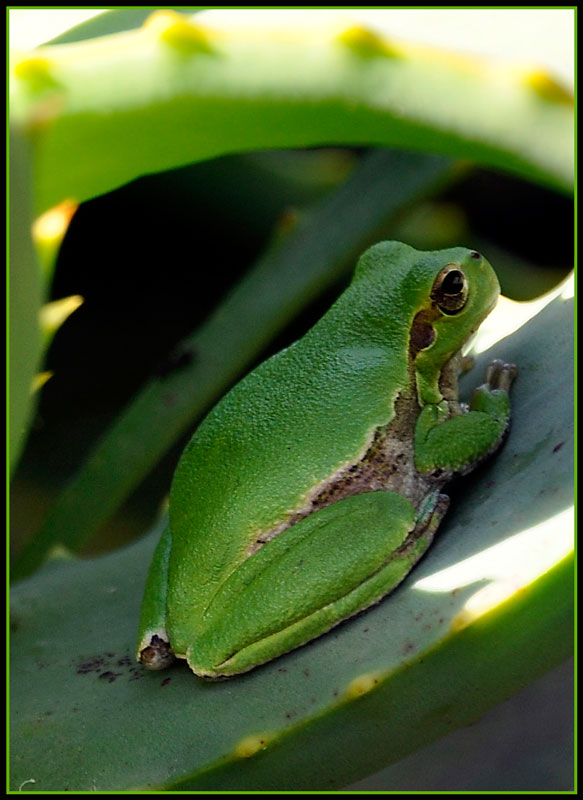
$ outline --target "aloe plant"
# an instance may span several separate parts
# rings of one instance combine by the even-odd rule
[[[13,453],[16,463],[33,411],[29,388],[46,344],[34,321],[49,287],[59,245],[75,205],[139,176],[235,151],[328,144],[362,144],[406,148],[417,152],[379,151],[362,160],[349,179],[274,240],[250,271],[183,347],[196,348],[197,358],[176,373],[153,378],[102,437],[15,564],[15,578],[30,575],[13,589],[11,787],[24,790],[267,789],[336,789],[399,758],[452,729],[476,720],[484,711],[568,656],[571,650],[572,354],[572,300],[561,289],[534,303],[501,306],[495,327],[524,314],[532,318],[495,346],[495,355],[520,364],[512,436],[501,456],[465,487],[431,552],[402,587],[381,605],[300,650],[228,683],[204,684],[180,667],[161,676],[144,673],[131,658],[146,568],[158,530],[127,549],[97,559],[52,558],[39,570],[50,552],[77,552],[173,444],[302,308],[350,271],[356,255],[381,234],[395,236],[404,210],[455,181],[473,162],[504,170],[567,193],[572,183],[573,112],[570,94],[544,71],[488,64],[393,40],[359,26],[331,27],[309,35],[273,30],[254,36],[205,24],[204,15],[150,14],[142,27],[83,41],[48,45],[15,59],[11,80],[13,216],[11,239],[11,357]],[[26,226],[47,212],[61,222],[53,229],[35,224],[36,262]],[[492,342],[484,330],[477,371]],[[170,406],[163,402],[169,391],[178,401]]]

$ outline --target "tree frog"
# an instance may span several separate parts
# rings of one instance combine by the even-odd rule
[[[168,525],[157,546],[147,580],[139,632],[138,659],[149,669],[162,669],[176,657],[186,660],[196,675],[212,679],[240,674],[298,647],[382,599],[402,581],[429,546],[450,501],[441,488],[455,476],[467,473],[499,447],[510,425],[509,391],[517,367],[493,360],[469,407],[458,402],[457,378],[464,365],[462,347],[498,301],[499,284],[491,265],[477,252],[462,247],[424,253],[400,242],[382,242],[368,249],[360,258],[349,287],[304,337],[258,366],[220,400],[196,431],[180,459],[171,486]]]

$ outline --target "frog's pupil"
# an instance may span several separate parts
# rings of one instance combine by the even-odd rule
[[[453,270],[444,278],[442,285],[442,291],[447,294],[453,295],[458,294],[463,291],[463,279],[462,275],[459,271]]]

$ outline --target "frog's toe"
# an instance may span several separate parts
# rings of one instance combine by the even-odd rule
[[[459,367],[460,373],[465,373],[471,370],[474,366],[475,360],[473,356],[467,355],[463,355],[460,359],[459,363]]]
[[[492,390],[497,389],[508,392],[514,379],[516,378],[518,370],[515,364],[505,362],[500,359],[494,359],[488,366],[486,372],[486,382]]]
[[[159,632],[150,635],[141,643],[138,655],[138,659],[145,668],[151,670],[159,670],[167,668],[175,659],[175,657],[168,640]]]

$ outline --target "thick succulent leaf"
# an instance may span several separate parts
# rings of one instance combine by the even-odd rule
[[[39,212],[71,197],[78,202],[113,189],[145,173],[159,171],[225,153],[275,147],[302,147],[334,143],[398,146],[461,156],[569,190],[573,179],[573,97],[543,69],[500,64],[402,42],[332,16],[327,27],[252,31],[205,21],[204,13],[190,17],[166,10],[154,13],[140,29],[79,42],[45,46],[15,60],[11,83],[11,114],[29,132],[34,143]]]
[[[10,298],[9,355],[10,399],[10,467],[15,467],[22,448],[28,424],[33,411],[33,379],[38,368],[41,349],[41,338],[38,322],[42,293],[41,273],[27,222],[30,218],[32,204],[29,144],[20,130],[16,129],[11,133],[10,146],[10,190],[12,207],[9,236],[9,294]]]
[[[47,9],[32,11],[12,8],[9,13],[9,37],[11,50],[21,51],[44,44],[70,43],[112,34],[140,27],[152,12],[152,8],[127,7],[110,9],[70,8]],[[196,13],[201,9],[181,8],[181,12],[189,15]]]
[[[58,249],[75,209],[74,205],[65,203],[38,218],[32,226],[34,202],[33,154],[28,135],[16,124],[10,131],[9,165],[11,206],[9,240],[9,342],[10,428],[9,445],[11,471],[16,466],[23,447],[35,404],[35,390],[46,380],[47,373],[38,374],[43,354],[56,330],[80,302],[61,302],[59,310],[42,305],[55,266]]]
[[[14,589],[11,679],[11,789],[46,791],[174,788],[207,790],[336,789],[399,758],[452,729],[476,720],[484,711],[568,656],[572,646],[573,362],[573,300],[561,292],[546,304],[511,304],[483,334],[481,346],[506,323],[518,324],[523,312],[539,311],[515,332],[479,354],[475,370],[464,381],[466,387],[479,382],[487,361],[494,356],[519,364],[519,375],[512,391],[514,418],[510,438],[495,459],[463,481],[430,551],[392,596],[312,643],[238,678],[209,684],[195,677],[182,662],[165,673],[147,673],[133,662],[134,640],[145,574],[156,534],[118,553],[91,560],[53,562]]]
[[[178,439],[300,310],[352,269],[359,254],[378,239],[378,231],[418,199],[437,190],[459,173],[457,166],[444,157],[381,151],[367,157],[344,184],[301,221],[285,236],[279,238],[202,326],[176,348],[176,367],[148,382],[97,445],[52,508],[46,520],[14,565],[13,577],[22,577],[39,565],[52,545],[63,544],[75,552],[104,523]]]

